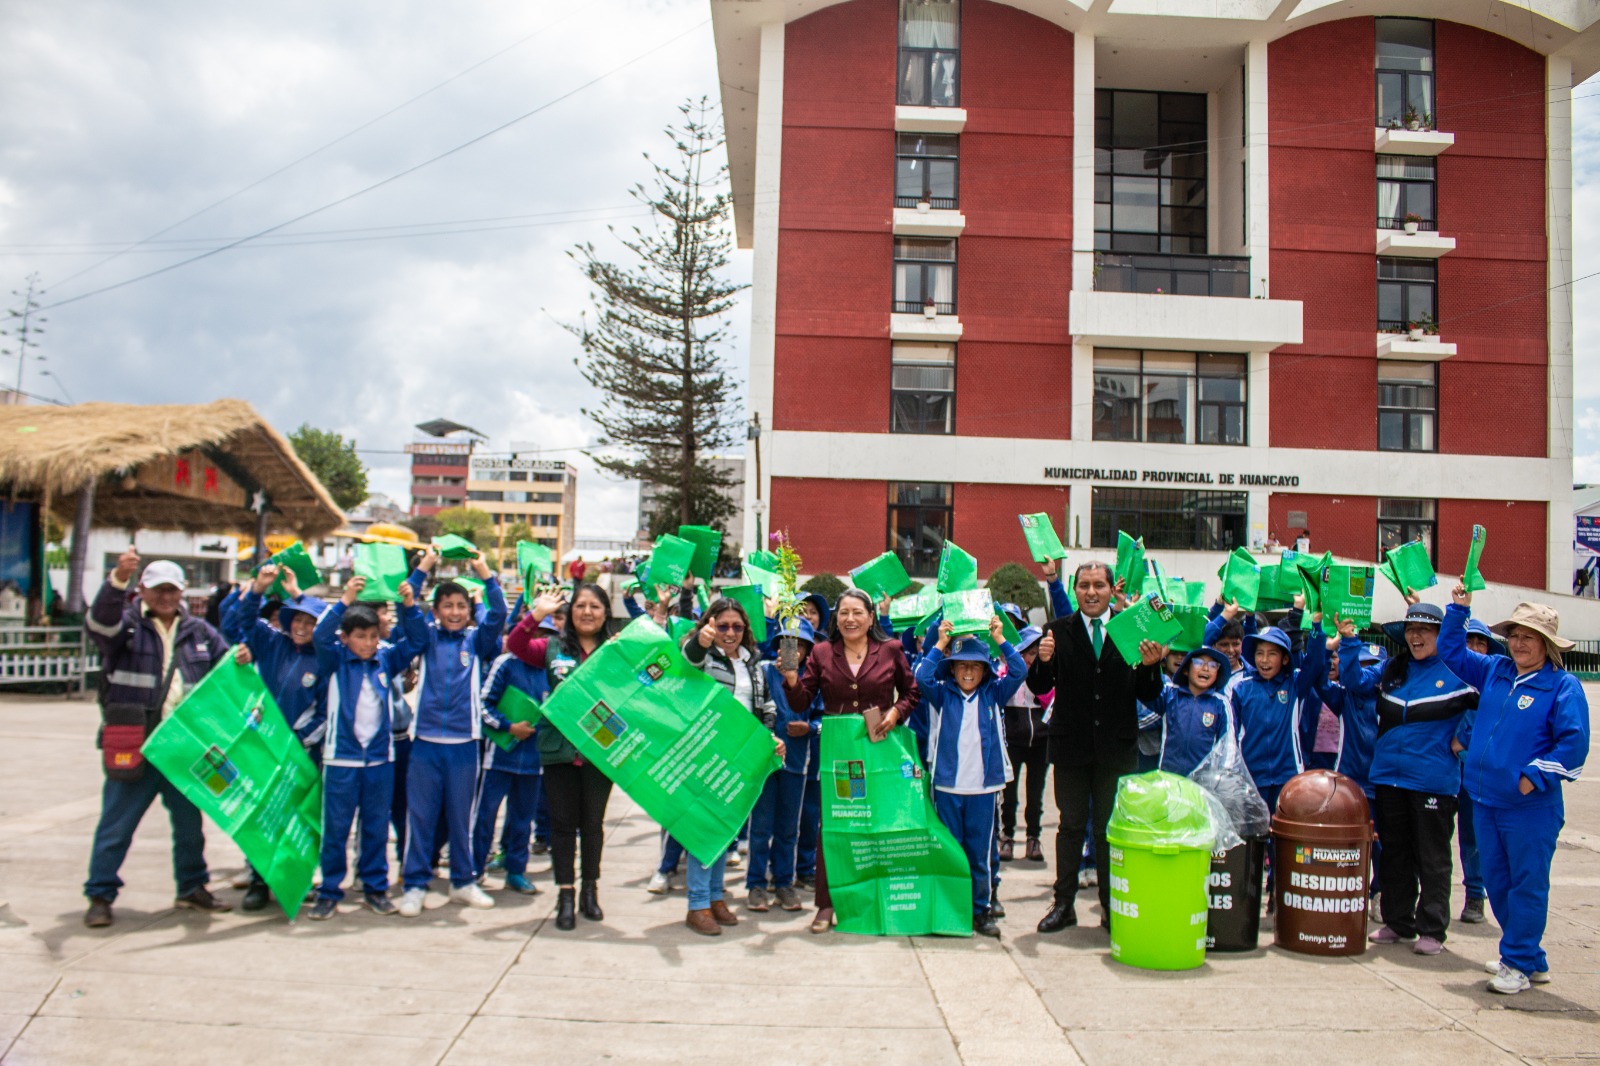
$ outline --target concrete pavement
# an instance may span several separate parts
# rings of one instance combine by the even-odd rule
[[[1050,875],[1044,864],[1007,863],[1001,895],[1010,910],[1004,942],[808,935],[810,912],[747,914],[740,870],[728,876],[741,925],[714,941],[683,928],[685,896],[651,897],[642,888],[656,860],[656,828],[623,794],[613,793],[601,897],[607,920],[561,934],[550,921],[555,896],[543,860],[534,868],[543,893],[531,898],[500,892],[495,910],[465,911],[433,893],[422,919],[377,918],[348,903],[333,922],[287,924],[280,911],[212,917],[172,910],[170,835],[164,812],[152,807],[129,856],[112,929],[85,929],[81,891],[101,780],[92,741],[98,714],[89,700],[0,697],[0,901],[0,1061],[9,1066],[152,1064],[177,1058],[264,1065],[318,1061],[467,1064],[536,1056],[552,1061],[953,1063],[1228,1064],[1300,1060],[1402,1063],[1567,1063],[1600,1058],[1600,772],[1568,788],[1568,827],[1557,855],[1549,933],[1554,984],[1508,999],[1485,992],[1481,962],[1495,955],[1496,927],[1452,925],[1445,954],[1429,960],[1392,947],[1349,960],[1316,960],[1265,947],[1244,956],[1214,956],[1199,970],[1174,975],[1133,970],[1111,962],[1090,892],[1079,901],[1081,928],[1045,938],[1032,931],[1048,900]],[[243,861],[231,842],[207,826],[213,888],[235,903],[241,893],[223,886]]]

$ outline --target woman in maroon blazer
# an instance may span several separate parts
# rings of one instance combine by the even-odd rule
[[[828,640],[815,644],[800,670],[785,672],[785,692],[792,708],[806,708],[821,693],[824,717],[849,714],[866,715],[872,742],[883,739],[894,726],[906,723],[920,698],[913,675],[900,644],[890,639],[877,624],[877,615],[868,594],[852,588],[841,594],[830,621]],[[810,930],[819,934],[832,926],[834,914],[827,885],[823,849],[819,839],[816,872],[816,904],[819,910]]]

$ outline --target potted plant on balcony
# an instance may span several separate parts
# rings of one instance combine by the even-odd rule
[[[925,197],[918,201],[915,208],[918,213],[926,214],[931,211],[931,203],[929,199]]]
[[[1424,323],[1420,321],[1412,321],[1407,323],[1407,330],[1408,340],[1414,342],[1418,342],[1423,340],[1425,329]]]
[[[1424,115],[1413,108],[1408,107],[1403,114],[1402,119],[1403,124],[1406,130],[1411,131],[1417,131],[1423,129],[1424,119]]]
[[[925,318],[930,320],[935,319],[938,313],[937,307],[935,301],[930,297],[926,297],[923,303],[923,314]]]
[[[1440,332],[1438,323],[1429,315],[1425,314],[1421,320],[1424,335],[1430,337],[1437,337]]]
[[[1420,216],[1414,213],[1409,213],[1402,218],[1404,231],[1407,235],[1416,235],[1423,220]]]

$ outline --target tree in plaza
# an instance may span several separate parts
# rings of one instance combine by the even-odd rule
[[[660,486],[663,504],[651,521],[653,535],[690,523],[722,528],[733,507],[718,491],[734,483],[705,458],[736,443],[739,423],[734,388],[721,352],[731,333],[726,316],[743,286],[723,279],[731,248],[730,219],[732,204],[726,168],[716,162],[723,144],[720,122],[707,99],[680,105],[681,124],[665,128],[675,154],[669,164],[652,162],[654,186],[635,185],[630,194],[654,212],[654,227],[619,238],[628,255],[622,263],[602,260],[592,244],[579,245],[571,253],[593,287],[594,316],[568,328],[581,342],[582,357],[576,361],[586,380],[600,392],[599,405],[582,410],[601,430],[590,457],[606,472]]]
[[[419,540],[423,543],[429,543],[443,531],[436,517],[429,515],[415,515],[407,518],[405,525],[416,533]]]
[[[454,507],[441,510],[435,516],[440,533],[457,535],[469,540],[480,549],[489,549],[495,547],[498,539],[493,519],[488,512],[466,507]]]
[[[987,587],[996,603],[1008,602],[1017,604],[1025,612],[1046,606],[1046,599],[1038,581],[1026,568],[1015,562],[1008,562],[996,568],[987,581]]]
[[[355,439],[347,441],[340,434],[303,424],[288,437],[298,457],[306,464],[328,490],[336,505],[347,510],[361,504],[368,496],[367,469],[356,454]]]

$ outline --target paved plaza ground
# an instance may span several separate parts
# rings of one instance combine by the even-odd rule
[[[1600,771],[1568,788],[1568,823],[1556,858],[1548,946],[1554,983],[1510,999],[1485,992],[1482,961],[1495,956],[1496,927],[1453,925],[1444,955],[1423,959],[1402,948],[1375,949],[1356,959],[1319,960],[1264,947],[1244,956],[1213,956],[1202,969],[1174,975],[1132,970],[1111,961],[1090,892],[1077,905],[1084,928],[1044,937],[1033,931],[1048,902],[1050,873],[1039,863],[1005,866],[1005,940],[881,939],[807,933],[811,912],[747,915],[740,871],[729,873],[740,926],[714,941],[686,930],[682,889],[663,899],[643,891],[657,855],[657,829],[621,792],[611,803],[601,898],[607,919],[561,934],[551,921],[555,896],[544,859],[535,868],[544,892],[532,898],[500,892],[495,910],[467,911],[434,894],[422,919],[377,918],[348,904],[333,922],[287,924],[280,911],[212,917],[173,910],[169,834],[163,810],[152,808],[130,855],[112,929],[85,929],[81,891],[102,781],[92,744],[97,715],[91,700],[0,698],[0,953],[0,1060],[7,1066],[195,1062],[273,1066],[280,1063],[471,1064],[509,1061],[755,1063],[771,1062],[940,1063],[1240,1064],[1257,1062],[1564,1063],[1600,1057]],[[235,904],[241,892],[224,886],[243,861],[234,845],[208,825],[207,848],[215,889]]]

